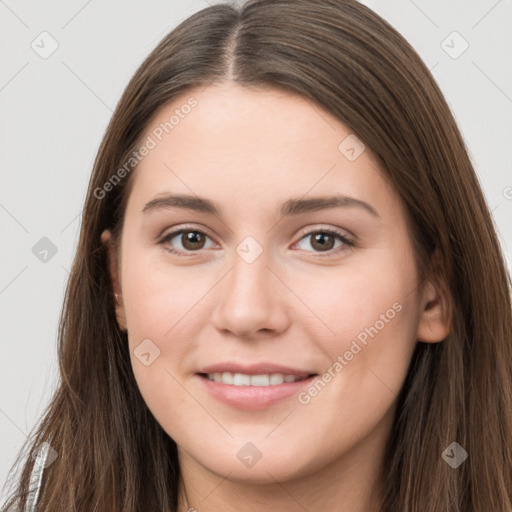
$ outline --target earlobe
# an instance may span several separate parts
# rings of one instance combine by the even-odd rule
[[[420,315],[417,333],[417,340],[426,343],[436,343],[444,340],[450,334],[452,320],[451,303],[445,282],[438,282],[428,281],[425,286],[422,299]]]
[[[118,266],[115,248],[112,239],[112,233],[108,230],[104,230],[101,235],[101,240],[107,249],[107,263],[110,277],[115,298],[115,303],[116,315],[119,326],[122,331],[127,331],[126,320],[123,302],[121,286],[118,273]]]

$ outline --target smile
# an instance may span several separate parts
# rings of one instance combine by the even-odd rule
[[[240,373],[224,372],[206,373],[207,378],[211,381],[219,382],[230,385],[239,386],[262,386],[279,385],[285,383],[297,382],[308,378],[294,375],[288,375],[280,373],[276,373],[255,375],[251,375]]]
[[[200,373],[195,375],[207,396],[237,409],[250,410],[260,410],[295,396],[309,386],[318,375],[314,374],[304,376],[276,373],[251,375],[247,374],[227,372],[216,372],[212,373]]]

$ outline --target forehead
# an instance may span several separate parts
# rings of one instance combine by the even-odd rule
[[[327,111],[306,98],[289,92],[270,88],[248,88],[229,83],[189,90],[157,111],[149,123],[141,140],[151,147],[134,172],[131,203],[136,202],[138,207],[162,193],[183,193],[215,198],[215,202],[249,207],[252,197],[260,209],[280,205],[291,197],[343,194],[381,203],[381,207],[390,208],[396,199],[393,191],[384,180],[376,160],[369,150],[364,148],[349,128]],[[354,152],[346,154],[347,147],[353,147],[360,155],[353,159]]]

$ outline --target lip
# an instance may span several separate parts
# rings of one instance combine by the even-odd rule
[[[225,372],[240,373],[250,375],[257,375],[275,373],[281,373],[285,375],[293,375],[299,377],[307,377],[315,372],[312,370],[288,367],[268,362],[255,363],[246,365],[233,362],[224,362],[204,367],[197,372],[200,373],[221,373]]]
[[[249,365],[242,365],[234,363],[221,363],[203,368],[195,375],[200,384],[210,396],[222,402],[239,409],[250,410],[259,410],[270,406],[297,394],[304,388],[310,385],[318,375],[314,372],[267,363],[261,363]],[[226,372],[239,373],[250,375],[281,373],[285,375],[293,375],[304,378],[300,381],[266,386],[237,386],[209,380],[206,373]]]

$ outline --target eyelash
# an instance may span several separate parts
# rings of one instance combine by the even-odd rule
[[[346,251],[355,246],[354,242],[350,240],[340,232],[334,229],[319,229],[315,230],[302,232],[299,241],[308,236],[318,233],[328,234],[339,238],[343,243],[343,245],[335,249],[330,249],[327,253],[323,254],[320,252],[316,253],[318,257],[332,257],[336,255],[340,252]],[[210,238],[208,234],[202,230],[192,227],[186,226],[166,234],[158,242],[158,244],[163,245],[170,241],[174,237],[185,232],[195,232]],[[188,253],[187,252],[179,251],[170,247],[165,247],[166,250],[171,253],[183,257],[190,257],[201,251],[192,251]]]

